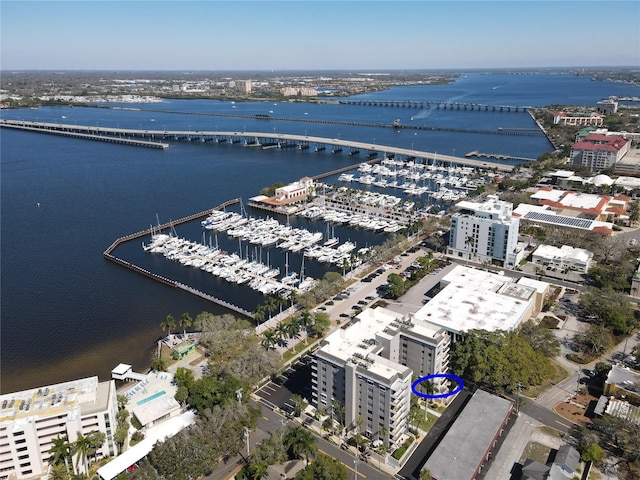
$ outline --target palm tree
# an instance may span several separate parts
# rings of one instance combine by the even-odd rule
[[[276,305],[279,307],[280,313],[281,315],[282,311],[284,305],[285,306],[287,301],[285,297],[280,293],[278,293],[275,298]]]
[[[288,327],[284,323],[280,323],[275,329],[275,333],[276,337],[278,340],[278,344],[282,346],[286,345],[286,338],[288,338],[289,334]]]
[[[474,237],[472,235],[468,235],[465,239],[465,244],[467,247],[467,266],[470,259],[471,255],[470,253],[471,247],[474,241]]]
[[[295,290],[291,290],[289,294],[288,298],[291,304],[291,307],[293,307],[297,301],[298,299],[298,295],[296,291]]]
[[[48,480],[68,480],[69,476],[69,473],[66,468],[64,464],[58,463],[60,464],[55,464],[50,467],[49,473]]]
[[[249,476],[251,480],[259,480],[267,476],[268,470],[268,465],[262,461],[257,463],[253,463],[250,467]]]
[[[297,322],[301,329],[305,330],[305,344],[307,344],[308,340],[308,330],[307,332],[308,327],[312,324],[312,318],[310,312],[306,309],[297,320]]]
[[[60,436],[52,440],[53,445],[49,451],[50,455],[49,462],[51,465],[55,465],[59,463],[62,458],[67,474],[69,474],[69,465],[68,461],[71,454],[71,445],[68,441],[68,437],[66,436]]]
[[[89,472],[87,460],[87,455],[91,449],[91,445],[89,436],[85,436],[80,432],[78,432],[76,441],[72,445],[71,450],[72,454],[76,455],[76,465],[78,465],[82,459],[82,464],[85,475]]]
[[[166,316],[166,317],[161,323],[160,325],[163,330],[163,331],[167,329],[169,337],[171,334],[171,330],[176,327],[176,323],[174,317],[170,314]]]
[[[269,329],[264,332],[263,333],[263,338],[261,342],[261,345],[267,350],[269,350],[272,346],[276,344],[278,340],[276,334],[273,329]]]
[[[286,324],[286,329],[288,337],[291,339],[295,338],[299,333],[301,328],[298,323],[294,321],[290,321],[290,322]],[[295,345],[294,342],[290,342],[292,343],[292,352]]]
[[[315,436],[308,430],[300,426],[290,427],[287,437],[287,443],[292,452],[296,456],[302,454],[305,458],[306,465],[308,465],[310,456],[314,457],[317,450],[316,444],[317,440]]]
[[[255,320],[260,324],[263,319],[264,321],[265,315],[265,310],[263,305],[258,305],[255,310],[253,315]]]
[[[273,317],[272,316],[272,312],[276,310],[277,306],[275,298],[270,296],[265,303],[265,308],[268,313],[269,311],[269,318]]]
[[[106,439],[105,433],[96,430],[90,432],[87,436],[90,445],[90,449],[93,456],[94,463],[97,459],[97,454],[98,450],[104,443]]]
[[[183,328],[183,333],[186,337],[186,329],[187,327],[191,327],[193,325],[193,321],[189,314],[186,312],[182,314],[182,315],[179,322],[181,327]]]

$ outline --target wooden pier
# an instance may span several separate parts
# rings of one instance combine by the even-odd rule
[[[192,214],[174,221],[121,237],[115,240],[103,253],[104,258],[140,274],[166,285],[183,290],[249,318],[253,318],[253,314],[242,308],[211,295],[205,293],[188,286],[177,281],[151,272],[139,266],[113,255],[114,250],[123,243],[150,235],[154,232],[172,228],[173,226],[189,222],[209,215],[217,210],[222,210],[229,206],[236,204],[240,202],[240,198],[236,198],[223,203],[215,208]]]

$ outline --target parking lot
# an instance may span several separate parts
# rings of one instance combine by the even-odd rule
[[[300,395],[309,403],[311,403],[312,386],[311,381],[312,365],[313,357],[308,353],[290,368],[265,385],[256,392],[257,396],[276,406],[287,413],[293,409],[293,404],[291,398],[294,394]]]

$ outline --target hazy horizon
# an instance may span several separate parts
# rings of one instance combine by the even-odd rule
[[[93,71],[418,71],[550,69],[634,67],[640,65],[640,2],[624,1],[599,2],[493,1],[168,1],[26,1],[4,0],[0,3],[1,47],[0,70]],[[616,25],[603,31],[603,15],[609,11]]]

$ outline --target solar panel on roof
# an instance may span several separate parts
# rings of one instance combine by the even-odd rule
[[[584,229],[590,229],[593,223],[592,220],[571,217],[552,215],[536,212],[527,212],[524,216],[525,219],[549,223],[558,224]]]

